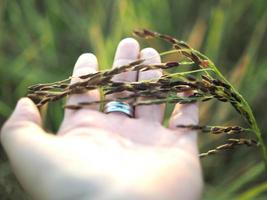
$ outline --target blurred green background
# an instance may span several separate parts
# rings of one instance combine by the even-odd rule
[[[193,47],[200,50],[210,57],[227,77],[241,92],[252,106],[266,142],[267,138],[267,114],[266,109],[267,95],[266,91],[267,77],[267,0],[261,0],[156,0],[78,0],[74,1],[66,0],[0,0],[0,126],[11,113],[17,100],[26,94],[27,86],[37,83],[54,81],[66,78],[70,75],[74,64],[79,55],[85,52],[94,52],[97,56],[102,70],[111,66],[116,46],[121,39],[130,36],[133,29],[145,27],[164,33],[170,34],[189,43]],[[257,148],[241,147],[232,151],[222,153],[202,159],[203,171],[205,182],[204,199],[267,199],[267,190],[266,173]],[[244,124],[231,107],[223,103],[201,103],[201,120],[203,124],[223,125]],[[19,185],[11,172],[5,153],[0,149],[0,200],[6,200],[29,199]],[[46,128],[51,131],[56,131],[63,115],[61,102],[52,105],[48,111],[48,116],[46,122]],[[203,152],[224,142],[225,136],[200,135],[199,140],[200,151]],[[160,42],[152,40],[148,42],[140,41],[142,48],[150,45],[161,51],[168,50],[167,46]]]

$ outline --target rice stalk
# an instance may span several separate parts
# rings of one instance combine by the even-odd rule
[[[229,150],[231,150],[238,146],[243,145],[245,145],[249,147],[253,146],[257,146],[258,145],[257,141],[250,139],[241,138],[237,139],[233,138],[229,138],[231,139],[228,139],[227,143],[224,144],[216,147],[216,148],[207,151],[207,152],[199,154],[200,158],[201,158],[214,154],[216,154],[222,151]]]
[[[229,139],[227,143],[200,155],[202,157],[216,153],[222,150],[231,149],[236,146],[243,145],[252,146],[252,144],[258,143],[261,151],[264,162],[267,169],[267,151],[257,124],[255,118],[249,105],[242,96],[221,73],[215,65],[209,58],[198,51],[190,47],[189,45],[170,36],[145,29],[133,31],[135,35],[146,39],[151,38],[158,38],[172,45],[173,50],[163,52],[159,55],[163,56],[174,53],[179,54],[183,56],[183,61],[174,61],[158,64],[144,64],[145,59],[140,59],[113,69],[84,75],[77,77],[70,77],[64,80],[52,83],[38,84],[29,87],[27,96],[29,97],[40,107],[47,103],[59,100],[69,95],[74,94],[87,92],[88,90],[99,89],[106,95],[126,91],[132,92],[129,96],[123,97],[117,97],[113,99],[103,99],[99,101],[89,102],[81,102],[76,105],[66,105],[65,108],[70,109],[80,109],[93,104],[102,104],[114,100],[119,101],[123,101],[127,100],[132,106],[168,103],[174,103],[187,104],[199,101],[205,102],[214,99],[218,100],[225,103],[230,103],[237,112],[244,118],[248,125],[248,129],[238,126],[227,126],[229,127],[215,126],[185,125],[179,125],[178,128],[184,128],[196,130],[213,134],[238,134],[246,132],[253,132],[257,138],[257,142],[252,139],[246,139],[242,138],[236,139]],[[127,83],[123,82],[114,82],[113,77],[118,74],[131,71],[145,71],[159,69],[164,70],[164,74],[158,79],[144,80],[145,81]],[[166,70],[176,67],[182,66],[193,67],[197,69],[174,73],[170,73]],[[191,95],[185,97],[176,93],[191,91]],[[74,83],[69,82],[74,78],[78,80]],[[141,101],[138,97],[142,97]]]
[[[232,96],[235,101],[230,101],[230,102],[237,112],[243,117],[255,134],[259,143],[259,147],[260,147],[263,160],[267,171],[267,153],[266,146],[263,140],[262,135],[258,126],[255,118],[251,108],[248,103],[243,97],[231,84],[222,74],[218,69],[214,63],[206,56],[198,51],[190,47],[184,42],[176,39],[170,36],[162,34],[145,29],[139,30],[134,31],[134,34],[140,37],[145,38],[158,38],[163,40],[169,43],[176,49],[180,50],[185,48],[188,51],[182,51],[183,55],[189,58],[199,66],[199,67],[204,68],[208,67],[212,69],[212,71],[218,78],[220,82],[225,84],[225,86],[229,87],[228,91],[230,91]],[[206,72],[207,77],[211,79],[213,74]],[[228,99],[220,98],[220,94],[217,99],[224,101]]]

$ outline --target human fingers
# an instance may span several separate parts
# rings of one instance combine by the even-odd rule
[[[3,126],[1,132],[1,141],[7,152],[12,151],[13,151],[13,147],[17,149],[18,146],[25,145],[27,140],[31,141],[31,139],[33,139],[41,137],[46,137],[45,133],[41,127],[41,118],[39,112],[37,108],[32,101],[28,98],[23,98],[18,101],[16,108],[10,117]]]
[[[77,61],[74,67],[73,73],[71,81],[71,84],[74,84],[80,81],[85,81],[77,77],[84,75],[97,72],[98,68],[98,64],[96,56],[90,53],[85,53],[80,56]],[[100,96],[99,92],[96,88],[95,90],[91,90],[81,94],[71,94],[68,98],[66,104],[69,105],[75,105],[79,103],[80,102],[87,102],[96,101],[100,100]],[[66,133],[62,131],[66,125],[72,123],[74,117],[77,112],[78,111],[67,109],[66,108],[64,117],[59,133],[60,134]],[[88,112],[87,109],[93,110],[97,110],[99,109],[99,105],[95,104],[82,109],[78,112]]]
[[[165,106],[165,104],[156,104],[152,105],[144,105],[136,106],[135,111],[135,117],[151,121],[162,122],[164,114]],[[161,61],[159,53],[154,49],[152,48],[144,48],[140,53],[140,57],[141,59],[145,59],[144,64],[159,64]],[[162,70],[158,69],[160,70],[150,70],[142,72],[139,72],[138,77],[138,81],[149,80],[151,79],[156,80],[160,78],[162,74]]]
[[[31,100],[27,98],[23,98],[18,102],[14,111],[11,116],[6,122],[3,126],[1,132],[1,142],[7,154],[15,174],[20,182],[27,191],[31,194],[37,191],[39,187],[36,187],[36,180],[39,180],[41,174],[40,171],[45,168],[46,163],[43,157],[48,153],[49,149],[53,149],[50,144],[53,142],[53,135],[47,134],[41,127],[41,118],[39,112],[37,108]]]
[[[177,128],[178,125],[197,125],[199,121],[198,110],[199,110],[198,105],[197,103],[189,104],[181,104],[177,103],[175,107],[171,116],[169,123],[169,128],[173,130],[175,130],[176,133],[179,137],[179,141],[180,145],[182,143],[186,148],[192,152],[195,152],[196,156],[198,154],[197,141],[197,133],[196,131]]]
[[[117,68],[121,66],[129,63],[133,61],[138,59],[140,49],[139,44],[135,39],[131,38],[126,38],[121,41],[118,46],[116,52],[113,65],[113,68]],[[126,72],[114,76],[111,81],[118,82],[129,82],[136,81],[137,79],[137,72]],[[116,93],[109,95],[106,96],[107,99],[114,99],[120,97],[124,97],[130,94],[129,92],[119,92],[121,93]],[[109,114],[112,115],[119,115],[124,116],[124,114],[122,113],[117,112],[113,112]]]

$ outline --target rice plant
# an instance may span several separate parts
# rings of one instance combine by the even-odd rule
[[[11,113],[18,99],[24,96],[28,86],[37,83],[52,82],[63,79],[71,73],[75,59],[82,53],[89,52],[96,54],[99,59],[100,70],[107,70],[112,62],[114,51],[118,42],[124,37],[128,37],[131,30],[137,27],[146,27],[171,34],[186,41],[190,46],[203,52],[216,64],[227,79],[242,94],[252,107],[265,141],[267,126],[266,122],[267,114],[265,106],[266,99],[267,67],[266,50],[267,26],[266,20],[267,13],[266,0],[251,0],[237,1],[221,0],[217,1],[171,0],[162,1],[158,0],[120,1],[100,0],[80,1],[58,1],[48,0],[44,1],[28,0],[15,1],[9,0],[3,0],[0,4],[0,98],[0,125],[4,122]],[[240,148],[235,148],[215,156],[209,156],[201,160],[205,185],[203,200],[245,199],[266,199],[266,174],[263,164],[260,160],[259,148],[246,148],[244,143]],[[204,153],[211,149],[229,142],[231,138],[237,139],[241,138],[252,139],[258,143],[249,125],[236,114],[230,103],[207,98],[201,105],[200,113],[201,123],[196,129],[202,128],[206,130],[199,135],[199,149]],[[0,198],[8,200],[23,199],[28,199],[13,175],[3,150],[0,150]],[[57,130],[63,116],[62,101],[57,101],[49,105],[44,123],[46,128],[52,132]],[[186,70],[190,71],[200,69],[189,61],[178,60],[181,65],[166,70],[165,74]],[[152,46],[161,51],[165,51],[169,46],[155,40],[142,40],[141,47]],[[164,63],[168,62],[178,55],[182,58],[181,53],[173,52],[162,56]],[[243,128],[240,134],[234,131],[231,135],[221,129],[228,127],[237,127]],[[167,103],[165,124],[172,109],[173,103]],[[195,73],[194,78],[200,81],[205,73]],[[187,90],[186,85],[175,86],[181,90]],[[108,91],[118,88],[114,84]],[[209,70],[214,78],[218,79],[213,72]],[[214,132],[208,130],[215,126]],[[171,98],[179,98],[174,94]],[[165,100],[158,97],[158,101]],[[201,102],[201,98],[194,98]]]
[[[247,102],[222,74],[210,59],[184,42],[167,35],[145,29],[133,31],[135,35],[142,38],[158,38],[163,40],[172,45],[173,50],[160,53],[163,55],[174,53],[181,55],[180,61],[172,61],[160,64],[150,65],[145,64],[143,59],[138,60],[114,69],[85,75],[78,77],[71,77],[64,80],[52,83],[34,85],[29,87],[28,95],[39,107],[49,102],[57,101],[68,95],[87,92],[88,90],[99,89],[103,90],[105,95],[125,91],[129,91],[134,93],[128,96],[118,97],[115,99],[102,100],[93,102],[81,102],[76,105],[66,105],[65,108],[70,109],[80,109],[89,105],[97,103],[101,104],[114,100],[119,101],[128,100],[131,106],[168,103],[177,103],[184,104],[199,101],[205,102],[214,99],[218,100],[225,103],[230,103],[235,110],[239,113],[247,123],[248,127],[245,128],[237,126],[221,127],[185,125],[182,124],[177,127],[182,128],[192,129],[215,134],[223,133],[228,134],[234,134],[248,132],[252,132],[256,135],[256,140],[248,138],[229,138],[227,143],[219,146],[205,153],[200,154],[201,158],[218,152],[222,150],[229,150],[238,145],[245,145],[249,146],[258,145],[261,150],[264,162],[267,168],[267,155],[266,148],[256,121],[251,109]],[[165,70],[183,65],[196,69],[182,72],[172,73],[165,72],[163,76],[156,80],[150,80],[128,83],[112,81],[113,76],[120,73],[131,71],[145,71],[153,69],[163,69]],[[71,78],[79,78],[80,81],[73,84],[70,83]],[[181,95],[181,92],[192,91],[192,93],[188,96]],[[202,78],[196,78],[195,74],[200,74]],[[139,97],[145,97],[145,100],[137,100]]]

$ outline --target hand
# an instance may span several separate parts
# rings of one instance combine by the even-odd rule
[[[162,123],[164,112],[164,105],[139,106],[135,108],[135,118],[130,118],[121,113],[115,113],[105,114],[98,111],[98,106],[93,106],[76,111],[70,110],[65,110],[65,116],[57,135],[48,134],[41,127],[41,118],[37,108],[29,98],[22,98],[18,103],[13,113],[2,128],[1,135],[1,141],[11,163],[16,176],[26,191],[35,199],[41,200],[94,199],[169,199],[199,199],[202,191],[202,179],[197,147],[196,135],[195,131],[186,131],[175,127],[179,124],[198,124],[198,108],[196,104],[184,105],[177,104],[170,120],[169,128],[162,127]],[[156,50],[149,48],[139,51],[139,44],[133,39],[129,38],[121,41],[117,49],[113,67],[117,67],[137,59],[139,57],[146,59],[146,63],[160,63],[160,57]],[[83,54],[79,58],[75,66],[73,74],[74,77],[93,72],[97,70],[97,58],[92,54]],[[99,92],[96,90],[81,94],[70,95],[66,104],[74,104],[80,101],[90,101],[99,100]],[[135,81],[137,76],[136,72],[130,72],[114,76],[114,81]],[[139,80],[158,78],[162,72],[155,71],[139,72]],[[76,82],[78,78],[73,78],[71,82]]]

